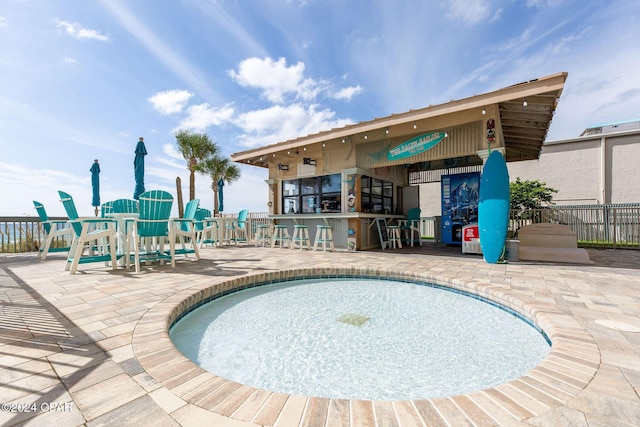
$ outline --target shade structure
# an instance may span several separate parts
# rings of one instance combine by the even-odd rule
[[[147,153],[147,151],[142,137],[140,137],[135,150],[134,166],[135,186],[133,197],[134,199],[138,200],[140,195],[145,192],[144,181],[144,157]]]
[[[218,211],[223,213],[224,209],[224,197],[223,188],[225,184],[224,183],[223,179],[219,179],[217,183],[218,189],[218,195],[217,193],[218,199]]]
[[[98,208],[100,205],[100,191],[99,178],[100,168],[97,158],[90,169],[91,174],[92,190],[92,204],[95,208],[95,213],[97,217]]]

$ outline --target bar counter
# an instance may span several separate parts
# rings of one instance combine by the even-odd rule
[[[303,224],[308,226],[311,243],[313,245],[315,238],[316,230],[316,226],[320,224],[327,224],[332,226],[334,239],[334,244],[337,250],[365,250],[369,249],[380,248],[380,242],[375,222],[376,218],[384,218],[388,221],[394,220],[396,221],[406,219],[404,215],[381,214],[356,212],[342,213],[337,212],[333,213],[297,214],[282,214],[269,216],[275,223],[288,226],[290,235],[293,235],[293,226],[296,224]]]

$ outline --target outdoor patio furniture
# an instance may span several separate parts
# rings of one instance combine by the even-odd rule
[[[119,199],[109,202],[112,211],[104,216],[115,219],[118,233],[118,245],[117,252],[118,256],[127,255],[123,260],[121,257],[121,264],[123,261],[126,268],[130,263],[129,255],[131,252],[131,246],[133,242],[132,232],[133,230],[133,223],[139,212],[139,206],[138,201],[131,199]]]
[[[247,232],[247,226],[249,210],[242,210],[238,213],[238,217],[232,221],[227,223],[225,227],[225,241],[237,243],[247,243],[248,239]]]
[[[272,224],[258,224],[256,227],[256,232],[254,242],[254,246],[262,245],[263,248],[271,240],[272,234]]]
[[[333,233],[332,226],[324,224],[321,224],[316,226],[316,233],[314,241],[314,245],[313,250],[317,251],[320,244],[324,253],[325,252],[328,244],[331,251],[335,250],[333,237]]]
[[[44,246],[39,248],[38,256],[42,259],[46,259],[48,252],[67,252],[70,248],[70,244],[73,239],[73,231],[68,225],[68,220],[50,220],[42,203],[35,201],[33,201],[36,210],[39,216],[45,234],[44,239]],[[65,247],[54,247],[54,241],[56,240],[63,243]]]
[[[196,211],[194,223],[195,227],[196,235],[196,240],[201,248],[203,237],[203,233],[205,225],[205,219],[211,216],[212,214],[211,210],[198,207]]]
[[[414,235],[417,235],[417,240],[421,247],[422,245],[420,229],[420,222],[421,208],[410,208],[407,214],[407,219],[399,221],[400,225],[400,230],[405,233],[405,242],[410,242],[412,248],[415,242]]]
[[[296,243],[301,250],[305,245],[307,249],[311,249],[310,243],[310,239],[307,225],[299,224],[294,224],[294,230],[293,234],[291,238],[291,249],[296,248]]]
[[[175,218],[171,220],[170,239],[174,244],[177,239],[182,247],[173,250],[172,261],[176,255],[183,255],[187,257],[191,254],[195,255],[196,259],[200,258],[197,245],[196,226],[196,215],[199,203],[199,199],[193,199],[186,204],[183,217],[181,218]]]
[[[389,240],[389,247],[394,249],[398,248],[402,248],[401,236],[400,229],[400,225],[387,225],[386,229],[387,228]]]
[[[101,212],[100,216],[104,218],[109,216],[109,214],[113,212],[113,201],[102,203],[100,211]]]
[[[98,262],[111,262],[112,269],[116,270],[116,234],[115,221],[107,218],[81,218],[79,217],[72,197],[67,193],[62,191],[58,191],[60,197],[74,232],[74,236],[66,263],[65,270],[74,275],[79,264]],[[89,250],[89,255],[82,255],[85,248]]]
[[[133,220],[133,225],[131,236],[134,242],[134,260],[136,272],[140,271],[141,262],[152,261],[158,261],[162,263],[166,260],[170,260],[172,269],[175,265],[175,240],[170,225],[170,215],[174,197],[170,193],[160,190],[152,190],[142,193],[139,197],[139,217]],[[164,244],[168,241],[170,249],[167,254],[164,249]],[[144,250],[140,249],[144,243]],[[130,255],[126,258],[130,259]]]
[[[200,248],[206,244],[210,244],[214,246],[220,246],[222,242],[221,230],[222,228],[220,224],[222,221],[222,217],[212,217],[210,215],[202,219],[202,231],[200,234],[199,240]]]
[[[117,199],[112,202],[112,211],[115,213],[139,213],[139,205],[138,201],[131,199]]]
[[[284,248],[285,243],[290,249],[291,245],[291,240],[289,232],[286,225],[275,224],[274,229],[273,236],[271,240],[271,247],[274,248],[278,243],[281,248]]]

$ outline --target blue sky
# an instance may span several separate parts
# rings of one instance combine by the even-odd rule
[[[35,215],[32,199],[44,203],[50,215],[64,215],[57,193],[59,188],[73,195],[81,215],[92,215],[90,167],[99,158],[102,201],[133,196],[133,153],[139,136],[146,138],[146,189],[166,189],[175,195],[175,178],[181,176],[184,198],[188,198],[188,174],[185,161],[177,152],[173,134],[181,128],[206,133],[217,143],[223,155],[316,132],[483,93],[561,71],[570,73],[547,140],[577,137],[589,124],[640,118],[640,2],[624,0],[441,0],[437,1],[291,0],[177,0],[166,2],[151,0],[3,0],[0,4],[0,184],[3,192],[0,215]],[[225,212],[267,211],[266,169],[242,166],[242,179],[225,188]],[[196,190],[202,206],[213,208],[213,194],[208,177],[197,175]]]

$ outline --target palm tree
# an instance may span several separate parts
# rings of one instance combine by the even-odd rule
[[[240,178],[241,172],[239,167],[231,163],[229,159],[216,156],[212,156],[204,161],[202,167],[202,172],[209,175],[211,177],[212,181],[211,187],[214,192],[214,215],[218,215],[218,186],[217,184],[220,179],[229,183],[235,182]]]
[[[189,200],[195,199],[195,171],[202,171],[204,160],[218,154],[218,147],[206,133],[193,133],[187,130],[179,130],[175,135],[179,151],[187,162],[187,168],[190,172],[189,191]]]

